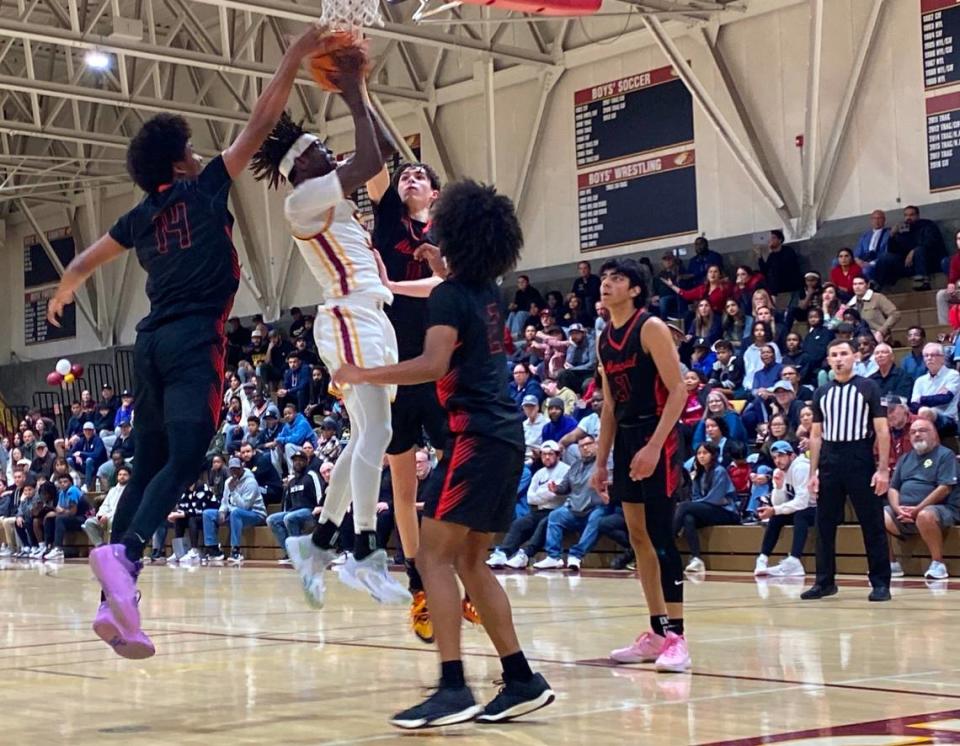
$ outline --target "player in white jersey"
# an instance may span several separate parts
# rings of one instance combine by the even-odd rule
[[[251,166],[258,180],[265,179],[276,189],[284,179],[295,188],[285,201],[285,214],[305,261],[320,285],[326,302],[319,307],[314,330],[319,354],[332,374],[345,364],[376,366],[398,362],[396,335],[382,307],[393,300],[391,292],[383,285],[369,235],[356,218],[356,206],[346,198],[380,170],[385,156],[376,137],[362,75],[343,72],[337,80],[353,116],[356,132],[356,154],[340,167],[324,144],[285,114],[254,158]],[[343,398],[351,423],[351,440],[335,464],[318,524],[312,535],[287,539],[286,550],[302,580],[308,602],[317,608],[324,604],[324,571],[334,558],[339,529],[352,497],[355,532],[354,553],[340,569],[340,579],[349,586],[367,590],[376,600],[386,603],[410,603],[410,593],[389,575],[387,554],[376,546],[376,512],[384,454],[391,438],[390,403],[394,388],[371,385],[343,386]]]

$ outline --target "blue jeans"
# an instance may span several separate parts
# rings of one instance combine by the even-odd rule
[[[576,545],[570,548],[568,555],[581,559],[593,548],[599,537],[599,525],[602,518],[613,511],[610,505],[598,505],[586,514],[576,514],[565,506],[556,509],[550,513],[548,520],[545,549],[550,558],[560,558],[562,551],[562,541],[565,532],[580,532],[580,537]]]
[[[84,464],[85,484],[88,490],[93,490],[95,485],[95,477],[97,472],[98,466],[93,458],[87,458]]]
[[[228,518],[230,529],[230,547],[239,547],[243,528],[265,524],[265,518],[262,514],[240,508],[233,508],[230,512]],[[219,509],[208,509],[203,512],[204,540],[206,547],[217,547],[218,543]]]
[[[267,525],[274,534],[281,549],[285,552],[285,540],[289,537],[300,536],[308,524],[313,523],[313,515],[311,510],[307,508],[302,508],[296,510],[271,514],[266,521]]]

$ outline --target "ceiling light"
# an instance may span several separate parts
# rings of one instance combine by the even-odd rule
[[[110,67],[110,58],[106,53],[96,50],[91,50],[86,53],[84,58],[86,66],[95,70],[104,70]]]

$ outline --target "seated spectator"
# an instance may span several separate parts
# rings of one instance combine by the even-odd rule
[[[593,323],[593,316],[592,307],[588,308],[584,306],[580,298],[571,292],[567,299],[559,320],[561,326],[568,329],[574,324],[578,324],[587,328]]]
[[[804,379],[804,383],[814,383],[816,379],[816,373],[826,359],[826,351],[828,345],[835,335],[832,330],[824,326],[823,321],[824,316],[822,310],[818,308],[813,308],[808,311],[807,317],[808,331],[802,342],[802,347],[809,359],[809,369]]]
[[[320,359],[318,355],[310,346],[310,340],[302,336],[295,340],[294,345],[294,351],[300,359],[303,367],[312,370],[314,366],[320,364]]]
[[[819,272],[813,271],[808,271],[804,276],[804,287],[794,308],[791,318],[797,321],[805,321],[811,308],[822,308],[822,278]]]
[[[45,442],[48,448],[51,453],[55,452],[55,446],[58,434],[55,425],[48,419],[38,415],[34,423],[34,429],[36,438],[38,442]]]
[[[706,415],[702,421],[705,437],[703,442],[713,444],[717,450],[718,463],[725,468],[733,462],[730,446],[738,442],[730,439],[726,421],[720,416]],[[689,466],[693,466],[691,458]]]
[[[96,548],[103,545],[109,538],[116,509],[120,499],[129,481],[131,474],[130,467],[122,463],[116,470],[116,485],[110,488],[97,510],[96,514],[85,519],[82,525],[82,529]]]
[[[731,440],[743,443],[747,440],[747,433],[744,427],[739,414],[735,411],[721,391],[714,389],[707,394],[706,401],[706,407],[703,417],[694,430],[692,440],[692,448],[694,449],[706,440],[705,421],[708,417],[718,418],[724,420],[727,435]]]
[[[255,415],[250,415],[247,419],[247,427],[242,439],[240,445],[249,445],[255,450],[260,449],[263,445],[263,435],[260,429],[260,419]]]
[[[770,450],[774,442],[782,439],[796,446],[797,440],[795,430],[787,415],[779,412],[771,416],[766,428],[766,433],[759,445],[758,454],[758,462],[767,464],[772,467],[774,463]],[[761,432],[758,428],[758,437]]]
[[[85,419],[81,409],[81,405],[79,401],[74,400],[70,406],[71,415],[68,421],[65,433],[63,438],[56,441],[55,448],[58,453],[69,451],[82,439],[83,426]]]
[[[781,374],[781,380],[790,383],[796,393],[795,396],[796,400],[802,403],[813,400],[814,389],[810,386],[804,385],[801,381],[799,373],[796,367],[784,364]]]
[[[518,408],[520,407],[524,398],[531,395],[536,397],[539,402],[543,402],[545,395],[539,381],[532,377],[529,371],[525,365],[521,363],[517,363],[513,368],[513,372],[512,381],[508,384],[509,392],[517,404]]]
[[[116,448],[111,454],[110,459],[100,466],[97,472],[97,481],[100,492],[108,492],[116,483],[116,474],[119,467],[125,465],[126,462],[121,451]]]
[[[955,242],[957,250],[950,259],[947,271],[948,282],[946,288],[936,291],[936,303],[938,314],[938,323],[942,325],[950,324],[956,332],[960,327],[960,291],[958,291],[958,283],[960,283],[960,232],[956,232],[955,237]]]
[[[527,321],[531,304],[536,303],[538,307],[542,307],[544,303],[543,297],[537,289],[530,284],[528,275],[523,274],[517,276],[516,289],[512,303],[508,307],[509,314],[506,323],[513,337],[518,337]]]
[[[848,248],[841,248],[837,254],[837,262],[830,272],[830,282],[837,288],[840,299],[845,302],[849,300],[853,294],[853,279],[862,276],[862,271],[860,267],[854,260],[853,252]]]
[[[239,450],[239,456],[243,466],[253,474],[258,484],[259,490],[265,504],[269,505],[281,502],[283,493],[283,485],[280,475],[274,467],[268,454],[257,451],[247,442]],[[303,449],[295,449],[294,453],[301,451]]]
[[[743,388],[752,392],[754,388],[754,377],[757,371],[765,366],[761,354],[761,348],[769,346],[774,349],[774,359],[778,364],[781,360],[781,353],[776,344],[772,342],[772,332],[769,324],[765,322],[755,321],[752,328],[752,343],[743,351],[744,375]]]
[[[868,378],[878,371],[879,367],[874,358],[874,354],[877,344],[872,335],[866,334],[857,336],[857,358],[854,365],[854,374],[866,378]]]
[[[752,298],[756,290],[763,288],[765,278],[763,274],[746,265],[741,265],[736,268],[734,287],[732,288],[733,298],[746,313],[752,311]]]
[[[914,290],[930,290],[930,274],[940,271],[942,259],[946,256],[946,249],[940,229],[933,221],[921,218],[919,207],[911,205],[904,208],[903,222],[892,230],[887,252],[877,259],[874,278],[881,287],[891,286],[901,277],[913,276]]]
[[[869,280],[874,279],[877,262],[880,257],[887,253],[891,236],[890,228],[885,226],[886,218],[885,213],[881,210],[874,210],[870,215],[871,228],[860,236],[855,251],[855,261],[861,269],[864,276]]]
[[[538,355],[534,355],[531,346],[536,340],[536,336],[538,329],[536,325],[528,322],[523,328],[521,338],[515,342],[515,352],[507,359],[512,366],[519,364],[526,366],[537,365],[541,359]]]
[[[108,458],[103,441],[96,433],[95,425],[91,422],[86,422],[83,427],[83,440],[78,443],[70,453],[71,464],[79,473],[84,475],[84,484],[88,491],[94,489],[96,472],[99,467]]]
[[[595,545],[598,538],[599,521],[611,511],[608,498],[597,493],[589,484],[596,465],[597,446],[594,438],[587,436],[578,441],[578,454],[559,482],[551,480],[546,485],[549,491],[556,496],[568,496],[562,507],[555,508],[548,517],[545,547],[547,557],[532,566],[539,570],[564,568],[562,556],[562,541],[565,532],[580,532],[579,540],[568,552],[566,568],[578,572],[583,558]]]
[[[265,360],[257,368],[257,378],[266,385],[272,387],[278,384],[283,380],[283,376],[288,356],[294,349],[291,343],[285,339],[279,329],[271,329],[268,334],[268,342]]]
[[[22,440],[20,445],[20,449],[23,459],[32,462],[36,455],[35,451],[37,442],[34,432],[30,429],[29,425],[22,430]]]
[[[249,469],[244,468],[243,463],[238,457],[230,458],[228,466],[230,475],[224,486],[223,496],[219,509],[208,509],[203,511],[202,516],[207,560],[213,561],[223,561],[225,557],[219,545],[218,536],[218,526],[229,523],[230,529],[231,561],[238,563],[244,560],[239,548],[243,529],[248,527],[264,525],[266,521],[266,510],[256,478]]]
[[[876,364],[877,368],[869,377],[877,383],[883,398],[893,395],[909,400],[912,394],[913,386],[913,380],[901,367],[896,364],[892,348],[887,343],[881,343],[876,346],[873,353],[873,358]]]
[[[686,341],[691,344],[696,338],[705,341],[708,347],[721,337],[721,318],[719,313],[715,313],[708,300],[700,300],[696,305],[693,317],[687,327]]]
[[[854,331],[854,338],[858,338],[862,336],[873,336],[873,333],[869,325],[862,318],[856,308],[848,307],[843,312],[843,322],[851,326]]]
[[[12,555],[21,558],[34,557],[39,558],[46,549],[45,544],[41,546],[37,536],[35,519],[42,507],[42,497],[38,494],[36,478],[32,475],[26,473],[25,469],[20,470],[25,475],[22,488],[20,503],[14,519],[14,527],[20,551]]]
[[[80,490],[74,486],[69,476],[60,476],[57,481],[57,501],[54,510],[44,515],[43,522],[44,542],[48,548],[47,552],[42,556],[45,561],[63,560],[64,556],[63,547],[67,531],[81,530],[84,520],[84,512],[81,508],[86,506]]]
[[[751,439],[759,433],[761,423],[769,423],[778,414],[783,414],[791,426],[795,426],[798,422],[802,402],[797,400],[795,391],[792,382],[780,379],[768,388],[757,389],[756,396],[743,411],[742,416],[743,425]]]
[[[285,543],[287,538],[301,536],[314,522],[322,510],[323,492],[318,474],[307,470],[308,459],[302,449],[295,452],[292,457],[293,471],[290,479],[287,483],[283,493],[281,511],[270,515],[267,519],[267,525],[273,532],[281,551],[280,564],[290,564]]]
[[[266,333],[261,327],[255,327],[250,334],[250,344],[244,347],[243,352],[244,356],[249,358],[255,369],[258,379],[260,376],[261,367],[267,363],[267,356],[269,345],[266,337]]]
[[[328,461],[335,462],[342,451],[343,447],[340,440],[340,428],[336,419],[332,417],[325,417],[321,425],[319,437],[316,446],[317,458],[323,461]],[[307,445],[308,441],[303,445]]]
[[[652,285],[653,296],[650,300],[650,304],[657,306],[661,318],[683,318],[686,313],[686,303],[673,288],[679,286],[682,270],[682,265],[678,257],[671,251],[661,256],[661,268],[654,278]]]
[[[248,416],[257,416],[260,420],[260,427],[261,431],[265,431],[267,426],[267,418],[268,414],[272,414],[275,422],[279,419],[279,411],[274,403],[267,398],[263,390],[259,389],[255,389],[252,395],[252,400]]]
[[[555,397],[547,400],[547,416],[549,421],[544,424],[541,434],[542,439],[545,441],[550,440],[558,442],[567,434],[576,428],[578,423],[572,416],[564,414],[564,403],[562,399]]]
[[[931,555],[931,563],[924,576],[931,579],[941,580],[949,576],[943,561],[943,531],[956,524],[960,515],[960,495],[957,488],[957,462],[953,452],[940,444],[938,435],[931,423],[923,419],[917,419],[910,427],[911,450],[900,459],[891,479],[887,496],[889,503],[885,508],[885,527],[891,536],[901,539],[919,533]],[[903,577],[903,571],[898,562],[891,562],[891,572],[896,577]]]
[[[892,395],[888,395],[885,399],[887,414],[888,426],[890,434],[889,459],[889,471],[893,472],[900,457],[911,450],[910,427],[917,417],[910,412],[908,405],[909,398]]]
[[[708,380],[713,371],[713,366],[716,362],[717,358],[716,354],[711,348],[706,339],[702,338],[698,338],[694,340],[690,357],[690,369],[698,374],[703,381]]]
[[[754,572],[755,576],[768,575],[778,577],[805,576],[805,571],[801,562],[809,530],[814,525],[816,516],[816,494],[810,493],[808,487],[810,463],[805,454],[796,455],[793,445],[782,439],[773,443],[770,448],[775,467],[772,476],[773,488],[771,498],[772,504],[758,507],[757,511],[759,519],[767,521],[760,553],[757,558]],[[794,527],[790,554],[773,568],[768,567],[769,559],[775,548],[782,529],[786,524]]]
[[[243,423],[242,406],[240,397],[233,395],[230,399],[227,410],[224,414],[224,418],[221,430],[223,438],[224,447],[228,454],[235,453],[242,441],[244,430]]]
[[[735,352],[739,352],[744,347],[748,345],[753,321],[752,317],[745,314],[742,308],[735,300],[731,299],[725,305],[721,323],[721,338],[731,344]]]
[[[526,450],[525,460],[528,465],[538,460],[542,439],[542,431],[547,421],[547,417],[540,411],[539,402],[535,395],[526,395],[522,402],[522,408],[525,418],[523,424]]]
[[[691,441],[694,429],[703,416],[705,409],[706,388],[697,372],[690,370],[683,374],[683,381],[686,388],[687,398],[680,417],[681,430],[687,443]]]
[[[595,387],[590,396],[590,413],[582,417],[579,421],[576,428],[562,438],[559,442],[561,451],[570,447],[575,451],[577,442],[586,435],[592,436],[595,440],[599,439],[600,425],[604,402],[602,387]]]
[[[124,422],[132,422],[134,413],[134,397],[132,391],[125,389],[120,394],[121,405],[117,410],[114,420],[113,431],[118,431]]]
[[[724,338],[716,342],[713,348],[717,358],[712,367],[708,380],[708,385],[713,389],[719,390],[726,398],[735,399],[746,399],[747,393],[743,386],[745,374],[743,362],[735,353],[733,344]]]
[[[689,281],[692,286],[702,285],[707,279],[711,267],[718,267],[722,272],[724,265],[722,255],[713,250],[709,249],[709,243],[706,237],[700,236],[694,241],[694,256],[689,260],[687,269]]]
[[[549,517],[553,510],[564,504],[566,498],[557,494],[550,488],[551,484],[560,484],[570,467],[559,459],[560,445],[553,441],[545,441],[540,448],[542,467],[533,474],[526,495],[529,512],[513,522],[501,543],[496,547],[486,563],[495,568],[507,566],[516,569],[526,568],[531,558],[544,547]],[[591,441],[593,436],[583,436]]]
[[[706,569],[701,556],[698,529],[718,525],[734,525],[740,523],[737,495],[726,469],[720,465],[717,446],[705,441],[696,449],[691,500],[678,504],[674,517],[673,532],[685,535],[692,559],[685,568],[686,572],[701,572]]]
[[[754,372],[751,390],[756,396],[764,397],[766,390],[770,389],[774,383],[780,380],[782,369],[782,365],[776,353],[777,351],[774,345],[768,343],[760,347],[760,355],[761,367]]]
[[[843,314],[847,309],[848,305],[841,300],[837,287],[831,283],[827,283],[822,287],[821,298],[822,302],[821,309],[823,321],[823,325],[828,329],[835,331],[837,327],[843,320]]]
[[[13,478],[9,488],[0,493],[0,524],[2,528],[4,542],[0,552],[0,557],[8,557],[12,555],[17,546],[16,529],[18,512],[23,498],[23,488],[27,478],[27,472],[19,468],[13,472]]]
[[[937,343],[929,343],[923,349],[923,356],[928,372],[917,379],[914,383],[910,407],[912,412],[917,413],[921,407],[929,407],[935,411],[937,432],[941,436],[957,434],[958,399],[960,399],[960,374],[957,370],[947,367],[945,363],[943,347]]]
[[[306,405],[303,412],[311,424],[315,424],[317,417],[325,416],[330,410],[330,399],[329,388],[331,381],[329,374],[325,366],[318,362],[311,367],[311,378]]]
[[[774,295],[790,295],[791,305],[795,303],[803,285],[803,278],[798,257],[793,247],[784,243],[784,233],[778,229],[770,231],[766,255],[761,247],[754,247],[758,254],[758,265],[760,270],[766,278],[766,288]]]
[[[537,335],[537,341],[532,347],[542,355],[543,361],[533,372],[542,382],[548,379],[556,379],[565,368],[566,360],[566,351],[570,344],[563,329],[554,325],[550,325]]]
[[[283,381],[277,392],[278,406],[283,407],[292,403],[298,412],[303,412],[307,405],[309,400],[311,373],[311,369],[303,364],[298,353],[294,349],[287,357],[287,368],[283,374]]]
[[[712,265],[707,270],[705,280],[702,284],[697,285],[688,290],[681,289],[670,280],[664,280],[664,284],[674,293],[680,296],[686,303],[706,301],[718,318],[723,313],[727,300],[732,299],[733,291],[720,266]]]
[[[784,350],[786,336],[790,328],[791,322],[785,318],[772,307],[761,306],[756,309],[755,317],[755,321],[764,322],[770,325],[772,340],[780,350]]]
[[[593,375],[597,365],[596,349],[582,324],[574,323],[569,327],[568,332],[571,344],[566,350],[565,369],[570,372],[576,390],[580,389],[582,382]]]
[[[884,341],[888,341],[892,330],[901,317],[901,313],[887,297],[869,288],[866,278],[858,277],[853,279],[854,298],[852,300],[852,307],[857,310],[864,322],[869,325],[878,343]]]
[[[785,339],[785,348],[783,352],[781,361],[784,367],[791,366],[796,369],[801,380],[806,378],[810,372],[811,366],[811,361],[809,356],[803,349],[801,336],[795,332],[790,332]]]
[[[907,343],[910,348],[910,352],[906,357],[901,360],[900,364],[903,369],[914,381],[927,372],[926,363],[923,356],[923,350],[926,345],[926,333],[924,328],[919,326],[911,326],[907,331]]]
[[[46,442],[42,440],[38,440],[36,444],[35,455],[30,467],[30,471],[36,475],[41,476],[45,479],[49,479],[52,473],[53,467],[56,457],[50,450]]]
[[[572,285],[571,292],[580,298],[585,308],[593,308],[594,303],[600,299],[600,278],[591,272],[591,267],[589,262],[585,261],[580,261],[577,266],[578,272],[578,276]]]
[[[316,444],[317,440],[312,428],[306,418],[298,412],[294,404],[289,403],[284,406],[284,424],[279,433],[274,440],[264,444],[264,449],[276,449],[277,453],[285,457],[288,472],[293,470],[290,459],[293,452],[302,448],[303,442],[310,441]]]

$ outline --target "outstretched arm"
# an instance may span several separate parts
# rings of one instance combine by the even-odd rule
[[[418,357],[393,365],[370,368],[360,368],[350,365],[343,365],[334,375],[334,381],[339,384],[365,384],[385,385],[389,384],[410,385],[434,381],[442,377],[448,372],[451,358],[458,342],[458,331],[454,326],[436,325],[429,328],[425,337],[424,352]]]
[[[222,154],[226,169],[232,180],[236,179],[247,167],[251,159],[278,121],[285,107],[303,58],[321,49],[327,29],[313,25],[292,43],[282,58],[279,68],[258,99],[247,124],[235,140]]]
[[[119,257],[126,249],[109,235],[107,233],[73,259],[65,270],[54,296],[48,301],[47,318],[48,322],[57,327],[61,326],[60,321],[64,307],[74,301],[74,293],[97,268]]]
[[[383,168],[383,161],[374,124],[371,115],[371,109],[367,102],[367,92],[362,70],[339,73],[333,80],[341,87],[343,98],[350,110],[355,128],[355,153],[346,163],[337,169],[342,188],[344,194],[351,194],[370,180]]]
[[[392,156],[398,149],[395,139],[378,114],[368,100],[367,105],[369,114],[374,126],[382,161]],[[374,204],[378,204],[390,186],[390,177],[386,166],[382,166],[379,172],[366,183],[369,198]]]

